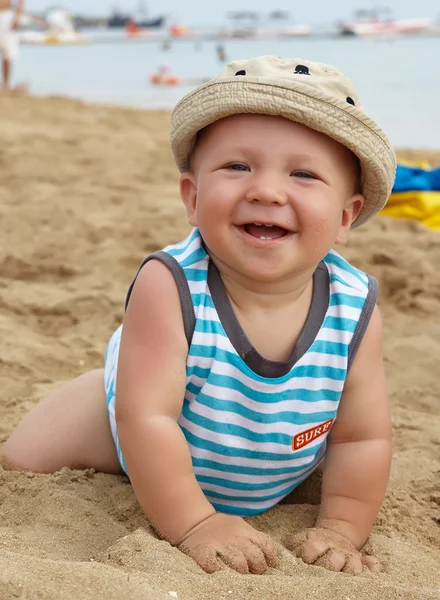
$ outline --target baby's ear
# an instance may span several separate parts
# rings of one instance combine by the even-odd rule
[[[337,244],[346,244],[348,240],[352,223],[356,220],[364,205],[365,201],[365,197],[361,194],[358,193],[353,195],[346,203],[341,214],[341,223],[335,242]]]
[[[196,177],[190,172],[185,172],[181,174],[180,181],[180,193],[182,201],[185,205],[189,224],[194,227],[197,227],[197,217],[196,213],[197,195]]]

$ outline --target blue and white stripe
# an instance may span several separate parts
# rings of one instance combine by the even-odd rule
[[[195,476],[206,496],[218,511],[245,516],[261,513],[272,507],[309,476],[325,456],[327,433],[298,450],[292,451],[292,439],[295,435],[335,418],[346,378],[349,346],[363,310],[368,292],[368,276],[353,267],[333,250],[323,260],[329,272],[329,305],[322,325],[313,343],[286,375],[273,378],[264,377],[252,371],[235,349],[224,330],[209,290],[208,281],[209,257],[203,247],[199,231],[195,228],[185,241],[164,248],[182,267],[189,285],[196,318],[195,328],[187,359],[187,383],[182,412],[178,422],[186,438],[192,458]],[[121,327],[111,338],[106,354],[105,379],[111,427],[121,464],[125,468],[117,436],[115,416],[115,384]]]

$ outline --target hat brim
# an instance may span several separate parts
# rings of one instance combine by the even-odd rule
[[[171,144],[177,167],[183,172],[189,169],[189,163],[198,131],[220,119],[237,114],[249,113],[281,116],[304,125],[329,136],[351,150],[359,159],[362,173],[361,188],[366,201],[352,228],[364,223],[381,210],[387,201],[392,189],[396,164],[395,152],[381,129],[358,108],[342,101],[338,104],[335,100],[303,83],[287,84],[284,80],[281,85],[255,77],[233,77],[207,83],[184,97],[175,107],[171,120]]]

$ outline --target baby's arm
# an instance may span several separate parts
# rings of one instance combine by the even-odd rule
[[[119,439],[132,484],[142,507],[162,536],[171,541],[177,541],[199,520],[203,520],[215,511],[203,495],[192,473],[191,461],[184,437],[177,423],[182,407],[185,391],[186,378],[185,367],[188,348],[182,323],[181,310],[174,280],[167,267],[158,261],[149,261],[140,272],[132,292],[124,321],[118,365],[116,396],[116,416]]]
[[[384,498],[391,465],[391,426],[382,356],[382,325],[379,311],[376,306],[362,342],[347,378],[336,421],[329,435],[327,452],[323,472],[321,505],[315,528],[308,532],[308,540],[301,545],[300,553],[305,562],[322,564],[333,569],[360,572],[363,566],[376,571],[377,563],[368,557],[362,558],[357,551],[365,544]]]
[[[238,517],[217,514],[199,486],[193,472],[191,458],[186,440],[177,422],[181,413],[186,385],[186,362],[188,346],[184,331],[180,300],[174,279],[167,267],[158,261],[152,260],[143,267],[135,283],[124,321],[118,365],[116,397],[116,417],[120,444],[130,478],[139,503],[160,536],[178,546],[194,558],[206,571],[216,570],[216,556],[220,555],[232,567],[243,572],[263,572],[275,552],[268,538]]]
[[[365,544],[382,503],[387,485],[391,463],[391,422],[387,398],[386,387],[382,356],[382,326],[379,310],[375,308],[371,321],[347,379],[337,418],[330,434],[324,469],[321,507],[316,526],[328,528],[345,536],[359,549]]]

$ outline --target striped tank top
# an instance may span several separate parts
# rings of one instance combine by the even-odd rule
[[[306,322],[290,359],[285,362],[270,361],[259,354],[247,338],[234,313],[219,273],[205,249],[198,229],[194,229],[183,242],[168,246],[144,259],[140,268],[150,259],[162,260],[173,273],[180,297],[188,346],[186,391],[179,423],[190,450],[195,478],[216,511],[248,517],[263,512],[276,504],[307,478],[324,458],[327,437],[336,416],[346,376],[369,322],[377,298],[377,284],[375,279],[352,266],[336,252],[330,251],[315,271],[311,306]],[[115,417],[115,386],[121,327],[113,334],[107,348],[105,362],[105,383],[111,428],[121,465],[126,470],[118,438]],[[135,279],[127,295],[128,302]]]

